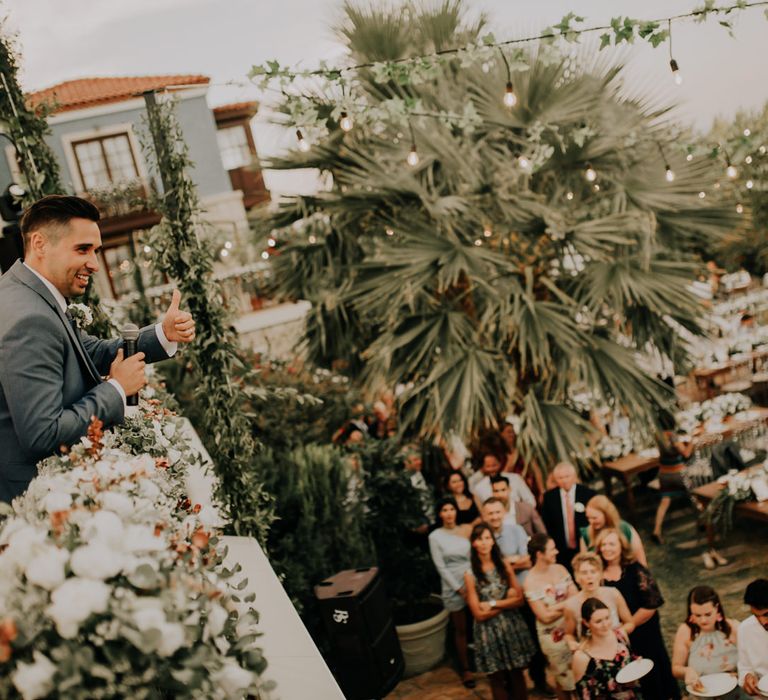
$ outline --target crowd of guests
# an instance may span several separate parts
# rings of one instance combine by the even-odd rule
[[[455,648],[465,686],[475,687],[469,650],[473,650],[475,672],[488,675],[494,700],[527,698],[526,669],[539,695],[586,700],[680,699],[679,680],[695,691],[701,676],[713,673],[738,673],[739,686],[728,697],[757,694],[758,680],[768,672],[768,580],[759,579],[748,585],[744,600],[754,614],[740,624],[727,618],[716,591],[706,585],[693,588],[688,597],[688,615],[675,636],[672,659],[668,656],[658,614],[665,601],[648,566],[642,541],[636,529],[622,518],[612,501],[579,483],[574,465],[559,463],[551,474],[551,487],[536,497],[532,485],[518,473],[503,471],[507,462],[498,455],[484,453],[477,472],[468,478],[460,469],[448,471],[443,482],[443,494],[436,507],[437,522],[428,535],[430,552],[442,582],[442,598],[453,624]],[[653,667],[639,679],[620,684],[615,676],[634,659],[651,659]]]
[[[527,698],[526,671],[540,696],[586,700],[678,700],[681,696],[679,681],[696,691],[701,676],[714,673],[738,673],[738,686],[727,698],[759,695],[757,684],[768,672],[768,579],[757,579],[747,586],[744,599],[753,614],[741,623],[727,618],[717,593],[708,586],[697,586],[689,592],[686,618],[677,631],[670,660],[662,633],[659,610],[665,602],[647,562],[644,545],[636,529],[622,518],[611,500],[580,483],[575,466],[565,462],[556,465],[546,481],[536,465],[525,464],[517,450],[514,427],[508,423],[493,440],[486,440],[475,461],[460,441],[442,441],[440,466],[425,478],[422,447],[407,444],[400,454],[411,484],[419,494],[422,522],[413,533],[424,538],[441,581],[443,605],[450,615],[455,649],[465,687],[475,687],[475,673],[488,675],[494,700]],[[394,402],[381,399],[367,418],[360,407],[356,415],[337,435],[336,441],[345,444],[394,436],[397,426]],[[671,436],[662,482],[662,501],[654,526],[654,540],[661,543],[661,527],[670,501],[678,494],[677,467],[689,446]],[[635,659],[651,659],[653,668],[638,679],[619,684],[616,674]]]

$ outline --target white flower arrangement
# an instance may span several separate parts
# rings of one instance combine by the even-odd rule
[[[725,416],[733,415],[749,409],[752,405],[751,399],[746,395],[739,393],[727,393],[699,403],[694,403],[687,409],[676,414],[677,426],[689,433],[700,424],[709,421],[720,423]]]
[[[202,518],[201,510],[185,497],[182,478],[192,453],[177,427],[180,418],[157,403],[144,402],[140,415],[115,432],[103,433],[97,420],[92,423],[87,436],[66,455],[45,460],[24,496],[14,502],[14,512],[0,531],[0,674],[0,697],[20,696],[26,700],[50,697],[79,699],[155,697],[237,699],[259,692],[259,675],[267,664],[254,642],[255,613],[249,607],[253,597],[237,598],[246,582],[229,583],[232,572],[225,570],[216,532]]]
[[[79,329],[84,330],[91,326],[94,320],[92,310],[87,305],[80,303],[72,303],[68,305],[68,311],[74,320]]]

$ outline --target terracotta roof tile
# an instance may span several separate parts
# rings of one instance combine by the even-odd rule
[[[158,76],[101,77],[84,78],[66,81],[45,89],[31,93],[27,96],[30,105],[36,107],[44,103],[50,105],[53,113],[76,110],[101,105],[120,102],[131,99],[139,93],[149,90],[177,86],[204,85],[210,83],[210,78],[202,75],[160,75]]]
[[[249,111],[253,111],[255,115],[259,105],[257,101],[245,101],[241,102],[231,103],[214,107],[213,111],[216,116],[232,112]]]

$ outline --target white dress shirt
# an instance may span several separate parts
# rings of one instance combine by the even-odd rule
[[[510,487],[510,504],[519,501],[524,501],[535,507],[536,505],[536,500],[527,484],[519,474],[507,472],[502,472],[500,475],[506,478]],[[470,489],[482,506],[486,499],[493,495],[490,477],[484,476],[473,485],[475,486],[470,485]]]
[[[56,287],[46,278],[24,262],[22,264],[39,279],[51,293],[64,314],[66,314],[68,305],[66,299]],[[163,348],[169,356],[173,356],[176,352],[178,347],[178,343],[169,341],[166,336],[162,327],[162,323],[156,323],[155,328],[158,340]],[[117,380],[110,379],[106,381],[113,386],[118,392],[123,402],[124,410],[126,407],[126,395],[124,390]]]
[[[568,518],[567,502],[567,498],[574,510],[574,526],[576,530],[574,534],[574,538],[578,547],[579,537],[578,529],[575,525],[575,507],[576,503],[575,501],[576,485],[574,484],[568,491],[564,491],[561,487],[559,490],[561,502],[561,508],[564,526],[565,541],[569,542],[569,528],[570,526]]]
[[[745,676],[750,673],[756,676],[758,681],[768,674],[768,631],[760,624],[755,616],[751,615],[740,623],[737,636],[738,648],[738,674],[739,684],[743,685]]]

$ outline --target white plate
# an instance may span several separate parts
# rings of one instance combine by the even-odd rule
[[[654,663],[651,659],[643,658],[639,658],[620,669],[615,678],[616,682],[620,684],[624,684],[633,682],[643,677],[653,669]]]
[[[725,673],[703,675],[699,678],[705,689],[701,690],[696,690],[691,686],[686,686],[686,689],[689,694],[699,697],[718,697],[728,693],[734,689],[738,684],[737,678],[731,674]]]
[[[764,695],[768,696],[768,673],[762,677],[758,683],[758,690]]]

